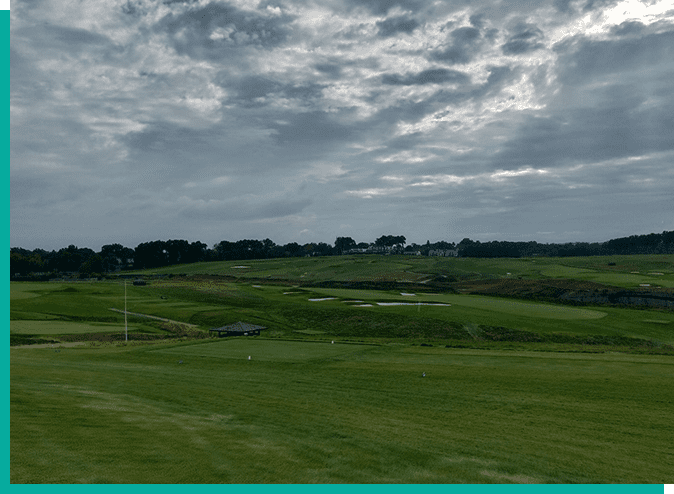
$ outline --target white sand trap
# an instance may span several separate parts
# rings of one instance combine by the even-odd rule
[[[650,287],[650,284],[641,284],[638,286],[643,287]]]
[[[263,287],[259,285],[252,285],[252,287],[261,288]]]
[[[639,271],[634,271],[632,272],[630,273],[632,274],[639,274]]]
[[[357,305],[357,307],[372,307],[372,304],[360,304],[362,305]]]
[[[649,273],[649,275],[664,275],[664,273],[658,272],[653,272]]]
[[[400,295],[405,296],[416,296],[416,294],[410,293],[402,293],[401,291]]]
[[[359,300],[345,300],[347,301],[343,301],[343,303],[362,303],[365,301]]]
[[[435,303],[417,303],[397,302],[377,302],[377,305],[384,306],[395,306],[399,305],[414,306],[422,305],[429,306],[451,306],[451,304]]]
[[[332,300],[337,299],[334,297],[328,297],[330,298],[326,298],[310,299],[307,300],[314,302],[319,301]]]
[[[230,268],[234,269],[249,268],[251,267],[249,266],[234,266]]]

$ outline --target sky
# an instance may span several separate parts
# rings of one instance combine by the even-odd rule
[[[592,242],[674,229],[674,7],[671,1],[568,0],[522,1],[330,0],[197,1],[185,0],[17,0],[11,4],[10,105],[10,246],[56,250],[72,244],[97,250],[104,244],[119,243],[132,248],[145,241],[177,239],[207,243],[268,238],[277,243],[334,242],[339,235],[368,243],[383,235],[405,235],[407,244],[470,239],[484,241]]]

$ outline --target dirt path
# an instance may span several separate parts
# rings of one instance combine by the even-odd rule
[[[148,318],[157,320],[176,324],[192,328],[197,328],[198,326],[193,324],[177,321],[150,315],[138,313],[128,312],[127,310],[127,314],[132,316]],[[109,310],[122,313],[123,315],[124,311],[119,309],[114,308],[110,308]]]

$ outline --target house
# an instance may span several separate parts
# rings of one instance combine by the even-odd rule
[[[239,322],[230,325],[217,328],[213,328],[209,330],[209,333],[213,333],[219,337],[236,336],[246,336],[259,335],[261,330],[268,329],[265,327],[251,324],[239,321]]]

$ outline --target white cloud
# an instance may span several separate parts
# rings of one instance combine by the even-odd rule
[[[213,3],[211,18],[193,17],[212,1],[166,3],[142,0],[113,2],[44,0],[38,10],[20,2],[11,12],[11,242],[32,243],[31,229],[56,237],[65,221],[75,232],[81,223],[77,214],[66,217],[62,211],[81,211],[93,225],[112,221],[108,204],[133,204],[129,237],[142,242],[168,231],[210,232],[204,242],[214,243],[226,226],[235,238],[257,234],[287,243],[297,234],[328,242],[348,223],[349,233],[367,240],[374,228],[396,227],[422,237],[433,236],[451,217],[456,227],[473,228],[461,218],[482,222],[472,231],[499,232],[500,214],[508,210],[514,235],[553,231],[578,235],[600,235],[593,219],[579,209],[557,207],[558,228],[541,226],[546,200],[576,203],[582,198],[588,211],[607,210],[603,230],[629,229],[618,206],[638,201],[644,228],[658,228],[674,211],[659,200],[673,188],[671,66],[664,55],[671,44],[674,21],[669,2],[624,1],[605,9],[598,2],[592,12],[558,12],[551,3],[488,2],[458,6],[450,2],[419,2],[415,8],[376,11],[384,2],[347,10],[332,2],[295,2],[265,5],[243,0]],[[385,20],[406,21],[411,28],[390,35],[379,31]],[[623,200],[607,198],[610,187],[617,194],[634,194]],[[171,219],[166,212],[178,208],[183,216]],[[647,27],[622,23],[635,19]]]

